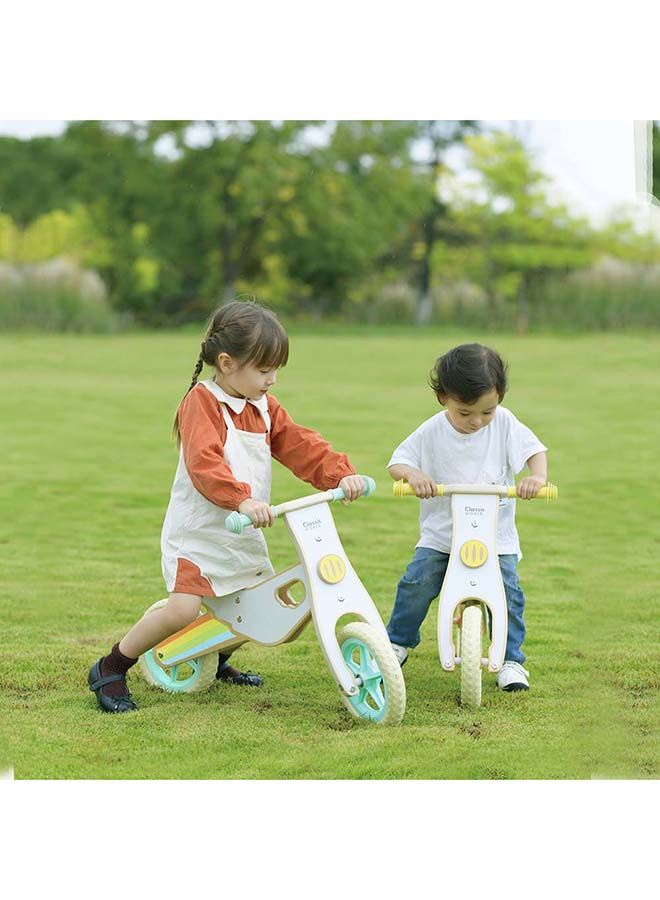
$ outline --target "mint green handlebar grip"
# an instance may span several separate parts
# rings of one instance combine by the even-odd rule
[[[362,496],[367,497],[371,496],[376,491],[376,484],[373,478],[366,476],[361,476],[363,481],[363,492]],[[345,494],[342,488],[331,489],[333,500],[341,500],[345,499]]]
[[[243,529],[253,524],[250,517],[237,511],[229,513],[225,521],[225,528],[232,533],[237,534],[242,533]],[[363,497],[369,497],[376,491],[376,484],[373,478],[366,476],[362,476],[363,482]],[[329,492],[332,496],[333,501],[346,499],[342,488],[336,488]],[[270,507],[277,517],[276,507]]]
[[[225,521],[225,528],[229,531],[236,534],[242,533],[243,529],[251,525],[252,521],[249,516],[242,514],[237,511],[234,511],[228,515]]]

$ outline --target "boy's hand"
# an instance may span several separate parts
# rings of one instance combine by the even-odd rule
[[[540,476],[532,475],[524,478],[517,484],[517,496],[523,499],[531,499],[538,493],[539,489],[546,484],[546,479]]]
[[[405,478],[414,491],[417,497],[421,499],[429,499],[437,496],[437,486],[436,482],[419,469],[410,467],[406,473]]]
[[[347,505],[362,495],[364,489],[364,485],[362,477],[358,475],[352,475],[350,476],[345,476],[339,483],[338,487],[343,489],[345,494],[345,499],[341,501],[343,505]]]
[[[255,528],[270,527],[274,524],[275,518],[268,503],[248,498],[241,502],[237,510],[243,514],[249,516]]]

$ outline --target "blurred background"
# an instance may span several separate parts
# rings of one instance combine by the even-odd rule
[[[468,121],[100,121],[0,122],[0,329],[107,332],[199,324],[218,303],[238,295],[254,296],[291,321],[410,325],[441,324],[516,331],[638,329],[660,326],[660,237],[635,219],[632,122]]]

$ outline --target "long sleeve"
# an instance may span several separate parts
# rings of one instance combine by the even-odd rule
[[[185,464],[192,484],[207,500],[225,509],[236,510],[242,501],[252,496],[250,484],[237,481],[224,457],[224,445],[226,438],[227,428],[216,399],[205,389],[201,387],[192,390],[183,400],[179,410],[179,426]]]
[[[334,451],[331,445],[317,432],[294,422],[288,413],[271,394],[269,400],[269,412],[271,419],[271,453],[276,460],[288,468],[300,479],[312,485],[319,490],[328,490],[336,487],[341,479],[348,475],[356,474],[356,470],[351,464],[346,454]]]

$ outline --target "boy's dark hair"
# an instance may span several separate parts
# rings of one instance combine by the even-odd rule
[[[184,397],[189,393],[196,384],[204,365],[214,366],[219,355],[224,351],[243,365],[248,364],[266,368],[278,368],[287,364],[289,351],[288,336],[275,314],[255,301],[234,300],[217,308],[210,317],[190,385]],[[180,443],[180,435],[177,410],[173,430],[174,435]]]
[[[494,349],[476,343],[459,345],[437,359],[434,367],[431,371],[429,382],[439,402],[444,405],[444,398],[449,396],[468,404],[475,402],[479,397],[495,388],[501,403],[508,387],[507,378],[508,366]]]

